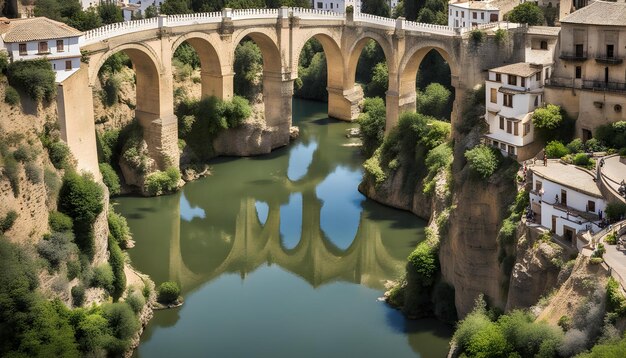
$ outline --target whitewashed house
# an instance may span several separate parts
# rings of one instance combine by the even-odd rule
[[[448,5],[448,26],[455,28],[470,28],[478,25],[491,23],[492,22],[498,22],[500,19],[500,10],[488,1],[462,1],[460,2],[450,2]]]
[[[529,195],[536,223],[548,229],[574,246],[576,242],[577,235],[589,231],[594,234],[600,230],[600,212],[604,212],[606,205],[606,201],[603,197],[595,181],[595,176],[590,172],[578,167],[551,160],[545,165],[534,165],[529,168],[532,178],[532,190]]]
[[[0,18],[0,47],[7,51],[10,61],[31,60],[44,58],[50,61],[56,74],[56,81],[61,82],[80,68],[80,61],[81,55],[79,45],[79,38],[83,33],[67,25],[44,17],[33,17],[35,18],[14,19]]]
[[[348,6],[352,6],[355,12],[361,12],[361,0],[312,0],[311,8],[318,10],[329,11],[340,13],[345,13],[345,11]]]
[[[497,147],[506,155],[514,156],[519,162],[533,157],[540,151],[539,144],[534,144],[534,131],[532,123],[532,115],[535,109],[543,104],[543,90],[546,76],[549,75],[550,68],[548,64],[533,64],[524,62],[504,66],[489,70],[489,74],[485,84],[486,98],[486,108],[485,119],[489,126],[488,132],[485,136],[487,144]]]

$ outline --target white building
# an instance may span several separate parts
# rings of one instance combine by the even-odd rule
[[[145,14],[146,10],[149,6],[154,5],[158,9],[164,0],[124,0],[122,3],[122,10],[125,21],[130,21],[133,15],[138,16],[145,18]]]
[[[486,108],[485,119],[489,126],[489,132],[485,135],[487,144],[497,147],[505,154],[516,156],[517,160],[522,161],[535,156],[540,150],[538,144],[532,145],[534,141],[534,131],[531,118],[535,109],[543,104],[543,90],[545,79],[549,75],[550,65],[534,64],[522,62],[489,70],[489,74],[485,84],[486,98]]]
[[[462,1],[460,2],[452,2],[448,4],[449,13],[448,16],[448,26],[455,28],[470,28],[481,24],[485,24],[493,22],[498,22],[500,19],[500,10],[488,1]]]
[[[341,13],[345,13],[345,11],[348,6],[352,6],[355,12],[361,12],[361,0],[312,0],[312,8],[317,10],[330,11]]]
[[[56,74],[56,81],[61,82],[80,68],[80,61],[81,55],[79,45],[79,38],[83,33],[63,23],[43,17],[33,17],[35,18],[14,19],[0,18],[0,48],[4,48],[8,53],[10,61],[29,60],[44,58],[50,61]]]
[[[574,246],[577,235],[589,231],[594,234],[601,229],[598,225],[600,221],[599,211],[605,212],[606,203],[596,183],[594,175],[590,172],[578,167],[551,160],[546,166],[536,165],[529,168],[532,175],[532,191],[530,192],[531,208],[535,216],[536,223],[548,229]]]

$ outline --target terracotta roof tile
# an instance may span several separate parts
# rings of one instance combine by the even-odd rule
[[[31,41],[46,40],[70,37],[76,37],[82,35],[82,32],[67,25],[44,17],[33,17],[35,18],[15,19],[0,18],[0,36],[2,36],[4,42],[10,43]]]
[[[492,69],[488,71],[499,73],[515,75],[524,77],[528,77],[534,74],[543,70],[543,66],[525,62],[519,62],[521,63],[516,63]]]

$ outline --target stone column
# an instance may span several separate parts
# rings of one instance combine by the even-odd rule
[[[233,94],[233,80],[234,74],[232,73],[225,75],[217,74],[201,71],[200,77],[201,76],[202,89],[201,98],[212,96],[216,97],[223,100],[232,98]]]
[[[355,86],[351,89],[348,89],[327,87],[328,95],[328,115],[330,117],[346,121],[352,121],[356,119],[360,112],[359,105],[363,98],[363,89],[359,86]]]
[[[289,143],[289,133],[292,122],[292,109],[293,81],[288,75],[284,75],[278,73],[264,72],[263,77],[263,97],[265,109],[265,117],[266,125],[273,131],[272,142],[272,148],[274,148],[285,145]]]

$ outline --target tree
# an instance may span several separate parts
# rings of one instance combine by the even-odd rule
[[[498,166],[498,160],[492,148],[484,145],[480,145],[465,152],[465,156],[471,169],[482,178],[488,178],[494,173]]]
[[[361,12],[379,16],[386,17],[390,17],[390,9],[387,1],[383,0],[363,0],[362,3]]]
[[[236,47],[235,54],[234,70],[235,74],[234,79],[234,92],[249,99],[253,99],[256,94],[255,90],[258,78],[262,69],[263,63],[263,58],[259,47],[252,41],[248,40],[244,40]]]
[[[449,112],[448,105],[450,101],[451,92],[449,90],[439,83],[431,83],[426,88],[424,92],[420,92],[418,96],[417,111],[426,115],[441,119],[446,117]]]
[[[376,97],[385,98],[385,94],[387,90],[388,86],[388,70],[386,62],[381,62],[376,65],[373,70],[373,75],[371,81],[366,88],[366,95],[369,97]]]
[[[508,14],[508,21],[518,23],[527,24],[531,26],[542,25],[544,22],[544,18],[542,10],[533,2],[525,2],[518,5],[514,8]]]
[[[360,131],[363,144],[363,149],[365,156],[369,158],[382,142],[384,137],[384,132],[386,120],[386,110],[384,101],[380,98],[365,98],[362,111],[357,120],[360,127]]]
[[[144,15],[146,19],[155,17],[158,15],[158,11],[155,5],[153,4],[151,5],[150,5],[146,8],[145,13]]]
[[[188,0],[165,0],[160,6],[160,13],[165,15],[184,14],[189,14],[193,12],[190,8]]]
[[[175,302],[178,298],[180,294],[180,289],[176,282],[167,281],[169,282],[164,282],[159,286],[158,291],[158,298],[159,302],[161,302],[165,304],[169,304]]]
[[[123,22],[124,20],[121,8],[117,6],[115,2],[110,1],[106,1],[100,3],[97,8],[98,13],[101,19],[103,24],[110,24],[119,22]]]

